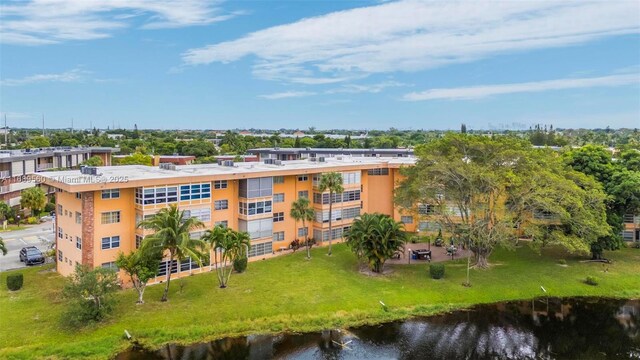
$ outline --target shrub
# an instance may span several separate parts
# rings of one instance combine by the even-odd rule
[[[636,249],[640,249],[640,242],[636,242],[631,246]]]
[[[245,271],[247,267],[247,265],[248,259],[245,257],[241,257],[243,258],[238,258],[234,260],[233,264],[233,268],[236,272],[241,273]]]
[[[23,284],[23,274],[10,274],[12,275],[8,275],[6,280],[7,284],[7,288],[12,291],[16,291],[22,288]]]
[[[566,265],[567,263],[568,262],[564,259],[559,259],[558,262],[558,264],[562,265]]]
[[[445,268],[444,264],[438,263],[433,263],[435,264],[430,264],[429,269],[430,276],[434,279],[440,279],[444,277],[445,272]]]
[[[596,277],[592,276],[587,276],[585,280],[585,283],[592,286],[597,286],[598,284],[598,279]]]
[[[36,217],[30,217],[27,219],[27,223],[32,225],[37,224],[39,223],[39,219]]]

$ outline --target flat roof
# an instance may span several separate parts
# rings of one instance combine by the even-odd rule
[[[382,154],[413,154],[414,150],[406,148],[383,149],[375,148],[253,148],[246,151],[250,153],[262,153],[285,154],[308,153],[344,154],[373,154],[377,153]]]
[[[8,150],[0,150],[0,163],[2,163],[46,157],[61,155],[67,155],[87,153],[114,152],[119,152],[121,149],[108,147],[51,147],[47,148],[24,149]]]
[[[398,168],[402,166],[411,166],[415,164],[416,158],[360,158],[345,157],[341,159],[327,158],[325,162],[302,160],[281,161],[281,165],[266,164],[259,162],[242,162],[229,166],[213,164],[181,165],[174,170],[162,169],[156,166],[133,165],[98,167],[98,175],[86,175],[77,170],[46,172],[36,174],[37,180],[51,186],[71,192],[76,192],[118,188],[128,188],[146,186],[182,184],[186,183],[219,180],[231,180],[269,176],[279,176],[311,174],[334,171],[362,170],[380,168]]]

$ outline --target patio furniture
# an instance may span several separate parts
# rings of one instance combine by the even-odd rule
[[[419,260],[428,260],[430,261],[432,253],[430,250],[412,250],[412,255],[411,253],[412,259]]]

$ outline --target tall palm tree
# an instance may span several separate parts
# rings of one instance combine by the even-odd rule
[[[330,172],[328,173],[322,174],[319,185],[318,190],[322,193],[328,190],[329,192],[329,240],[328,255],[331,256],[332,254],[332,207],[334,194],[340,194],[344,191],[343,184],[343,179],[342,174],[335,172]]]
[[[305,197],[301,197],[297,200],[291,204],[290,216],[297,222],[302,220],[302,225],[305,230],[305,242],[307,250],[307,259],[311,259],[310,252],[310,245],[308,237],[308,229],[306,229],[306,221],[310,222],[314,220],[315,216],[314,211],[311,207],[309,199]]]
[[[4,257],[6,255],[8,251],[4,242],[2,238],[0,238],[0,253],[1,251]]]
[[[247,257],[250,246],[250,235],[246,232],[239,232],[229,228],[220,226],[216,226],[213,230],[207,230],[203,236],[202,239],[210,244],[214,252],[214,259],[217,275],[219,282],[220,288],[226,288],[232,271],[234,267],[231,266],[236,259]]]
[[[404,245],[406,241],[406,235],[403,229],[403,223],[394,221],[390,216],[377,213],[372,214],[364,214],[359,218],[354,221],[346,237],[347,243],[360,259],[365,259],[371,271],[378,273],[383,271],[384,263],[397,252],[404,249]]]
[[[158,249],[169,252],[169,268],[167,272],[166,285],[161,301],[167,301],[171,277],[171,266],[174,259],[183,260],[189,257],[193,260],[201,264],[202,251],[206,245],[201,239],[191,239],[190,232],[199,228],[203,227],[203,223],[195,218],[185,218],[184,211],[180,211],[174,204],[169,207],[161,210],[151,218],[140,222],[138,227],[155,231],[145,238],[142,245],[142,251],[157,251]]]

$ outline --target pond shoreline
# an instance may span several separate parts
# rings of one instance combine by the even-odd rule
[[[408,309],[394,309],[401,311],[397,315],[393,313],[394,308],[384,313],[392,316],[373,317],[346,324],[339,328],[329,328],[325,326],[308,327],[300,331],[291,330],[281,331],[251,332],[233,333],[203,337],[200,341],[190,342],[184,342],[178,341],[165,343],[153,346],[149,346],[132,339],[133,345],[127,349],[118,353],[115,357],[116,360],[127,360],[122,354],[132,352],[155,353],[168,346],[190,347],[223,340],[232,340],[247,337],[279,337],[302,336],[307,334],[330,331],[349,331],[364,327],[381,326],[410,321],[424,321],[457,313],[472,312],[477,312],[478,308],[495,306],[501,304],[509,304],[551,300],[561,302],[568,301],[640,301],[640,297],[590,296],[571,296],[555,297],[540,296],[536,297],[516,299],[492,302],[481,302],[473,304],[450,304],[445,308],[434,311],[423,309],[407,313]]]

